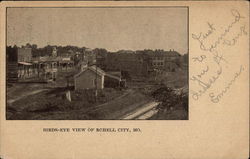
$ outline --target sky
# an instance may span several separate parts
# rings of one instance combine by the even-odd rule
[[[36,44],[40,47],[48,45],[62,45],[60,46],[72,45],[80,47],[97,48],[104,48],[109,51],[128,50],[157,49],[161,49],[168,50],[173,49],[183,54],[188,52],[188,21],[187,16],[188,12],[187,8],[178,8],[169,7],[165,8],[7,8],[7,45],[15,45],[19,46],[27,44],[25,43]]]

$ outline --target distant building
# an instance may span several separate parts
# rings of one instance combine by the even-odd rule
[[[57,57],[57,48],[55,47],[53,47],[52,54],[53,57]]]
[[[188,54],[189,53],[185,54],[180,58],[180,65],[183,70],[188,70]]]
[[[135,52],[127,50],[122,50],[114,53],[107,53],[106,57],[101,58],[97,58],[97,63],[101,67],[106,71],[120,71],[124,73],[126,73],[132,76],[146,76],[153,72],[157,69],[158,70],[162,70],[164,71],[171,72],[179,68],[177,64],[176,66],[176,62],[181,56],[179,53],[173,50],[168,51],[160,50],[140,50]]]
[[[155,68],[159,68],[163,69],[165,64],[165,57],[163,53],[157,53],[150,56],[151,63],[151,67]]]
[[[97,53],[96,58],[96,65],[102,69],[106,70],[106,65],[107,53]]]
[[[87,67],[82,70],[77,74],[74,76],[74,80],[75,90],[84,89],[95,89],[95,88],[99,89],[103,89],[104,87],[104,80],[105,72],[99,68],[94,66],[90,66],[92,67]]]
[[[23,79],[31,77],[35,74],[33,74],[34,71],[32,65],[32,49],[27,47],[21,47],[23,48],[18,48],[17,50],[17,54],[18,70],[18,78],[23,78]]]
[[[17,51],[17,55],[18,57],[17,56],[18,62],[31,62],[32,58],[32,50],[33,49],[24,47],[22,48],[18,48]]]
[[[58,72],[61,71],[68,71],[71,69],[73,69],[74,63],[71,59],[66,57],[62,57],[56,56],[58,57],[50,56],[46,56],[42,57],[39,57],[33,58],[33,63],[34,69],[36,69],[38,77],[40,78],[41,77],[47,80],[51,79],[56,80]]]
[[[74,67],[74,61],[72,61],[70,57],[61,57],[60,61],[59,62],[59,67],[60,71],[65,70],[67,71],[73,69]]]
[[[147,67],[143,65],[145,64],[142,56],[138,54],[132,53],[109,53],[107,54],[106,63],[106,70],[109,71],[116,71],[127,72],[132,75],[136,75],[140,76],[145,74]]]
[[[45,80],[49,80],[51,79],[56,80],[57,76],[58,69],[59,65],[59,61],[62,59],[59,57],[49,56],[45,56],[43,57],[39,57],[33,58],[33,69],[34,71],[37,76],[35,77],[40,78]]]
[[[163,70],[169,72],[176,71],[174,70],[178,69],[178,65],[176,64],[176,60],[177,62],[179,58],[180,60],[181,55],[177,52],[173,50],[168,51],[158,50],[154,51],[156,52],[152,52],[148,53],[149,59],[149,71],[152,71],[156,69]]]

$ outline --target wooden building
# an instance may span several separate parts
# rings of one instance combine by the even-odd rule
[[[77,74],[74,76],[74,80],[75,90],[84,89],[103,89],[104,87],[104,80],[105,72],[99,68],[94,66],[90,66],[92,67],[87,67],[82,70]]]

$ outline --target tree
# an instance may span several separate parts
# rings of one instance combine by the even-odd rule
[[[29,43],[27,43],[25,47],[28,48],[32,48],[31,44]]]
[[[37,49],[37,45],[36,44],[32,44],[31,46],[32,50],[36,50]]]
[[[16,45],[12,48],[11,46],[7,46],[6,49],[7,61],[10,62],[16,62],[17,60],[17,46]]]
[[[181,66],[181,62],[180,58],[176,58],[175,60],[174,58],[174,62],[179,68]]]
[[[188,53],[187,53],[183,55],[183,61],[184,63],[188,63]]]
[[[185,110],[186,113],[188,110],[188,92],[181,90],[181,92],[177,93],[175,89],[174,91],[172,88],[162,85],[161,87],[152,93],[152,97],[157,101],[161,103],[157,106],[157,108],[159,113],[164,113],[170,110],[176,110],[180,108]]]
[[[106,54],[107,54],[107,50],[102,48],[95,48],[93,51],[93,53],[98,55],[102,56]]]
[[[167,110],[171,107],[176,105],[179,101],[178,100],[178,96],[177,96],[172,88],[164,86],[161,86],[161,87],[152,93],[153,98],[159,102],[160,102],[162,103],[158,106],[158,110],[161,111]]]
[[[52,54],[53,46],[49,45],[48,45],[44,47],[44,55],[46,56],[50,56]]]

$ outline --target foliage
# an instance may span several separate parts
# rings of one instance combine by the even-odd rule
[[[76,52],[82,52],[87,48],[85,47],[70,46],[72,45],[63,46],[49,45],[48,45],[41,48],[37,48],[39,47],[35,44],[31,44],[27,43],[26,46],[20,46],[23,47],[32,48],[32,55],[33,57],[44,56],[50,56],[54,47],[58,48],[57,49],[57,52],[59,56],[71,52],[69,51]],[[6,54],[13,54],[13,51],[14,53],[16,48],[17,50],[17,46],[11,47],[13,46],[7,46]]]
[[[159,103],[158,110],[161,111],[159,112],[164,111],[162,112],[167,111],[171,109],[177,109],[181,108],[186,110],[187,112],[188,110],[188,94],[186,93],[181,92],[180,94],[177,94],[172,88],[164,86],[163,86],[161,87],[152,93],[152,95],[157,101],[161,103],[160,105]]]
[[[17,46],[11,47],[12,46],[7,46],[6,49],[7,61],[10,62],[17,62]]]
[[[162,102],[161,103],[158,108],[160,110],[164,109],[168,109],[172,106],[176,105],[178,102],[178,96],[176,95],[175,94],[173,89],[169,87],[168,87],[165,86],[161,87],[152,93],[153,98],[155,98],[158,102]]]

